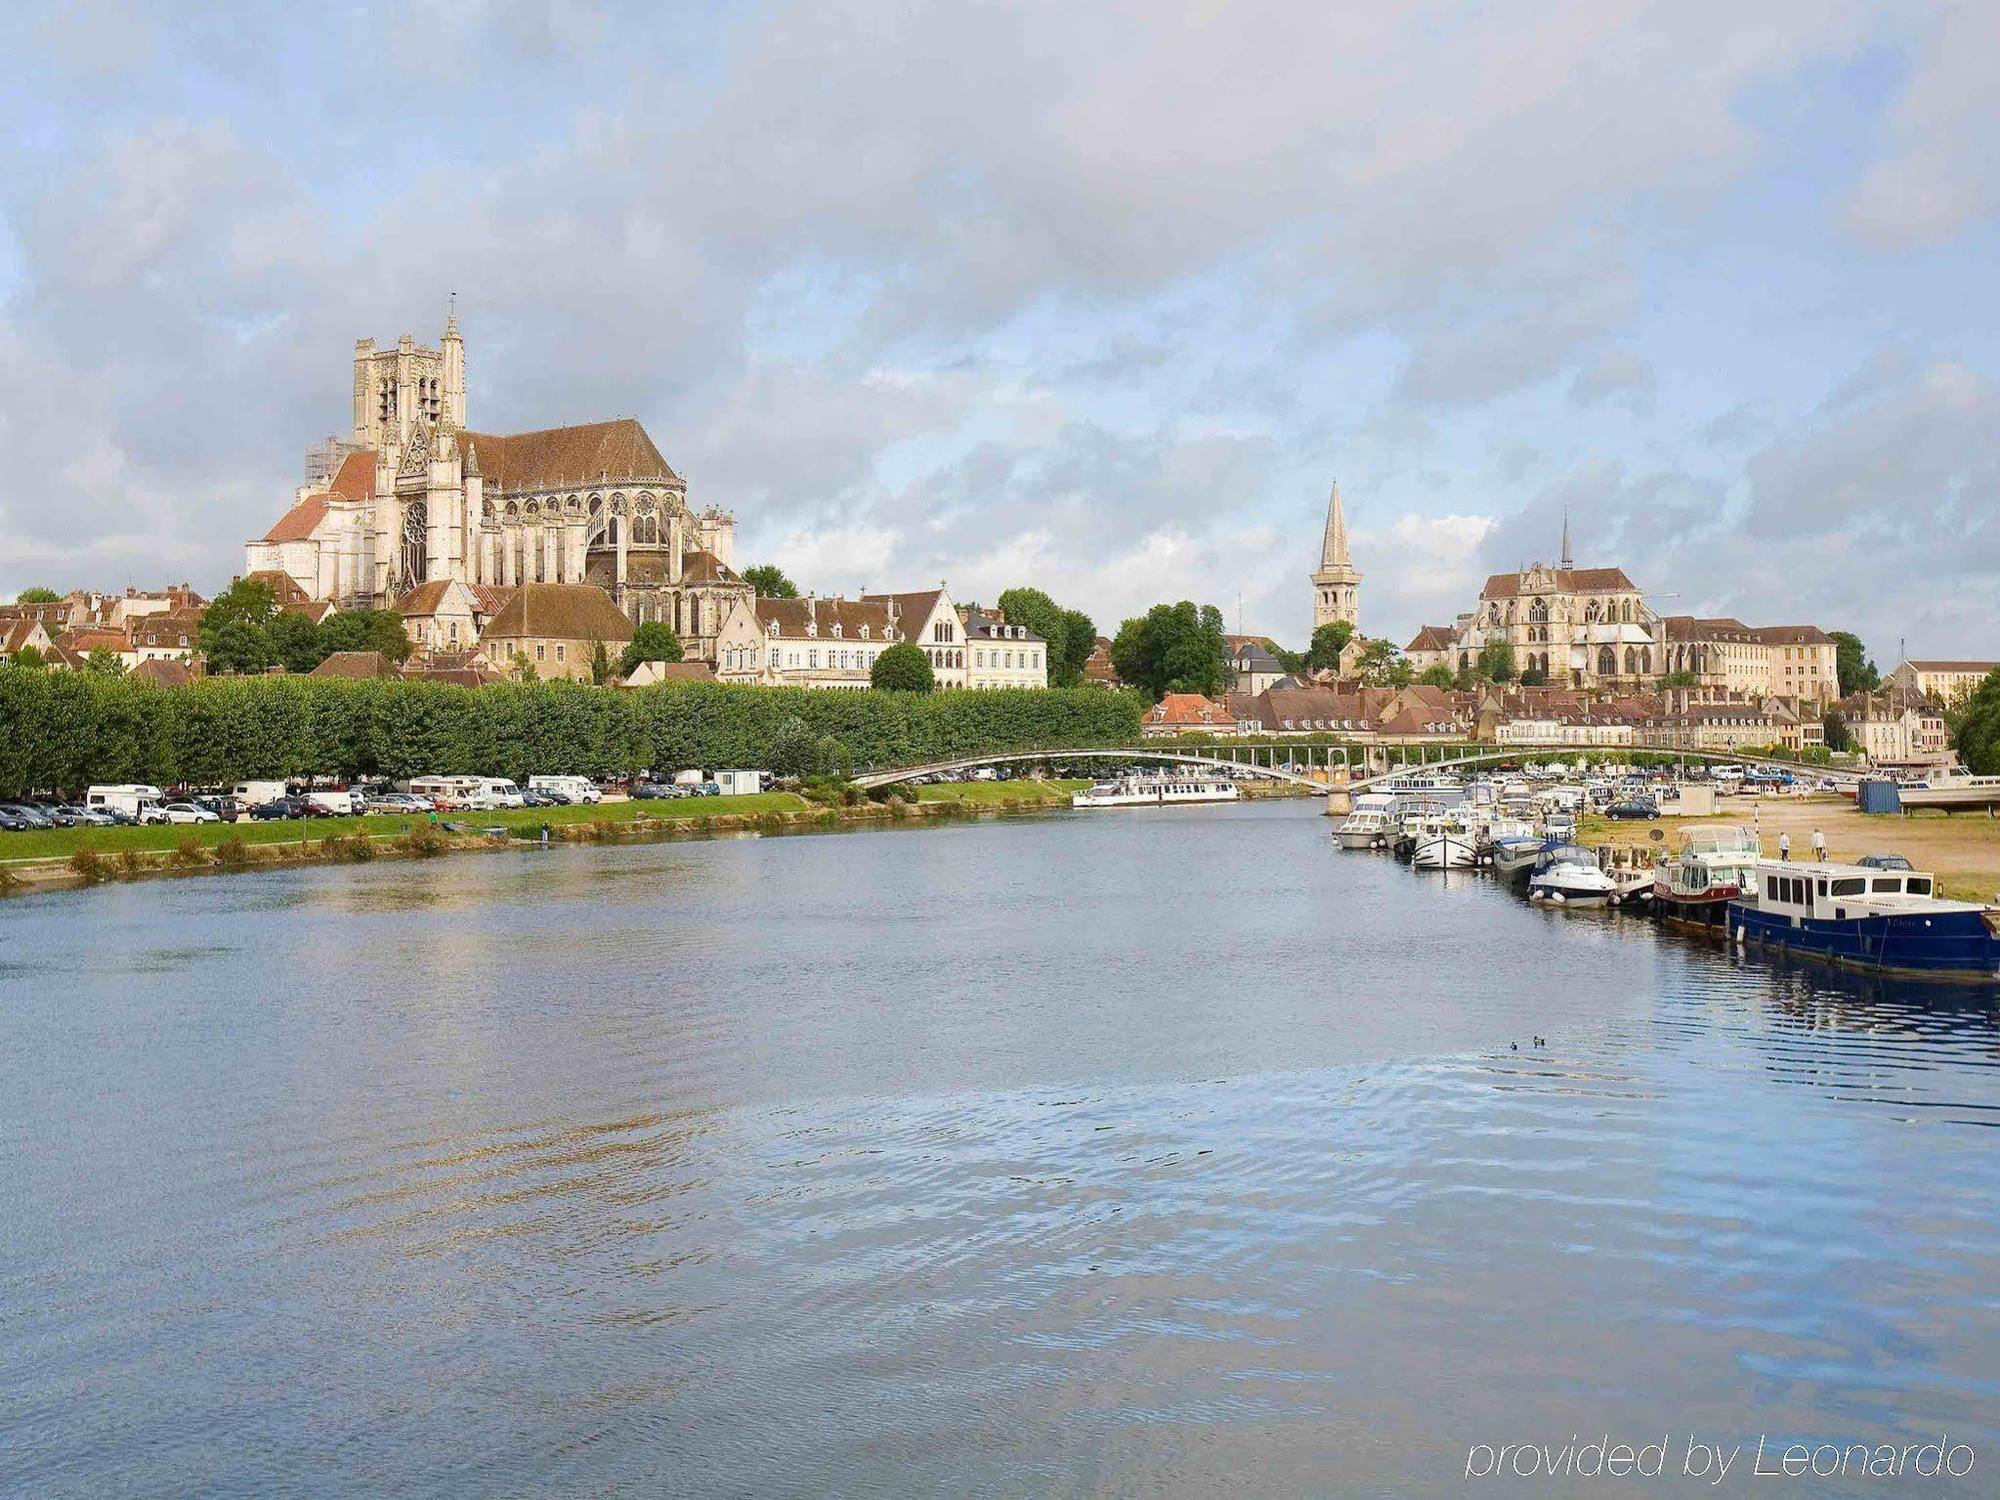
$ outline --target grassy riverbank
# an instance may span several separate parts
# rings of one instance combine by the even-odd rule
[[[649,801],[457,815],[441,820],[465,831],[433,828],[428,819],[393,816],[121,828],[86,828],[6,835],[0,843],[0,892],[166,874],[184,874],[498,850],[537,836],[545,823],[556,842],[639,841],[742,832],[776,834],[961,814],[1026,812],[1065,807],[1080,781],[1025,781],[918,787],[918,800],[827,806],[791,792]]]
[[[1578,837],[1581,844],[1643,845],[1653,843],[1650,830],[1663,830],[1663,842],[1672,847],[1677,826],[1728,824],[1759,828],[1765,852],[1775,857],[1779,834],[1789,832],[1794,859],[1810,858],[1812,832],[1816,827],[1825,835],[1831,860],[1852,860],[1869,853],[1898,853],[1937,876],[1941,895],[1990,903],[2000,898],[2000,821],[1978,814],[1917,813],[1906,817],[1861,814],[1852,801],[1836,796],[1723,799],[1715,816],[1693,819],[1664,818],[1658,822],[1614,822],[1593,816],[1581,820]]]

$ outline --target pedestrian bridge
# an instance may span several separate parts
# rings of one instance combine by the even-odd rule
[[[1316,792],[1369,790],[1414,772],[1467,769],[1513,761],[1594,758],[1630,753],[1672,756],[1677,760],[1762,766],[1855,783],[1861,776],[1853,771],[1720,750],[1674,750],[1663,748],[1554,745],[1515,745],[1466,751],[1459,747],[1302,745],[1229,745],[1205,752],[1156,744],[1131,746],[1019,751],[963,757],[895,768],[871,768],[853,777],[858,786],[873,789],[929,776],[954,775],[984,767],[1100,759],[1185,765],[1248,775],[1304,787]]]

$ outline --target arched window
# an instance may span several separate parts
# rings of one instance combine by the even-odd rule
[[[1628,646],[1625,651],[1624,656],[1625,671],[1627,675],[1635,675],[1638,669],[1636,649]]]
[[[1597,675],[1605,677],[1611,677],[1617,675],[1617,658],[1614,648],[1607,645],[1600,647],[1598,654]]]
[[[659,530],[657,516],[651,513],[643,513],[634,518],[632,529],[632,544],[641,546],[657,545],[659,541]]]

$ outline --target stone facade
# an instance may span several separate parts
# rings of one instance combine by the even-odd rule
[[[717,634],[717,679],[728,682],[827,689],[865,690],[872,686],[872,666],[885,648],[905,638],[897,626],[894,611],[886,602],[810,596],[796,599],[764,598],[733,603]]]
[[[1000,615],[965,608],[959,612],[967,657],[967,685],[973,688],[1047,688],[1046,641],[1023,626],[1010,624]]]

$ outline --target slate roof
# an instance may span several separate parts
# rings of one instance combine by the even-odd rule
[[[886,602],[812,598],[792,599],[761,597],[753,602],[759,628],[768,635],[772,622],[776,622],[780,639],[807,640],[907,640],[907,631],[892,623]],[[832,633],[837,624],[841,632],[838,638]]]

